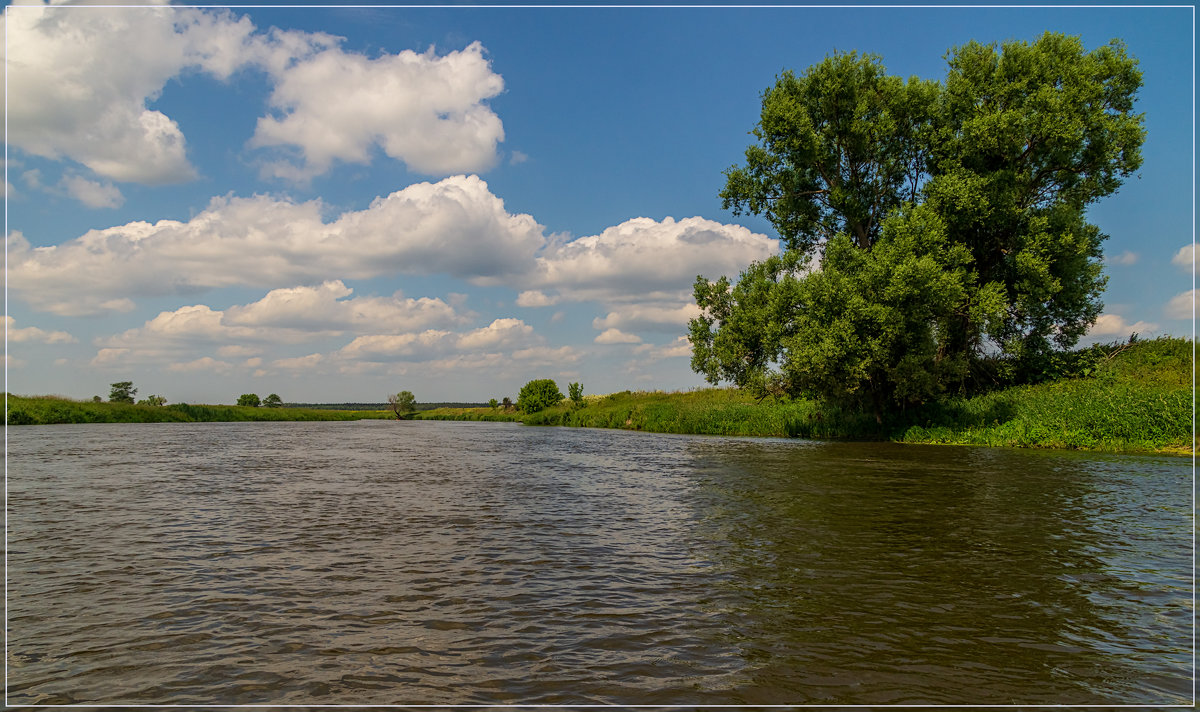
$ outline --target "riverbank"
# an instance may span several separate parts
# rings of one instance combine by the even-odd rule
[[[1186,339],[1163,338],[1135,343],[1088,368],[1085,376],[1004,389],[971,397],[956,398],[893,416],[880,424],[871,415],[839,411],[802,398],[757,400],[734,388],[710,388],[683,392],[633,391],[586,397],[580,406],[567,401],[536,413],[485,407],[439,408],[412,413],[412,419],[441,420],[508,421],[534,425],[628,429],[663,433],[801,438],[1068,449],[1124,453],[1161,453],[1183,455],[1192,453],[1192,342]],[[127,422],[333,421],[394,418],[391,410],[346,410],[177,404],[154,406],[8,395],[8,425],[37,424]]]
[[[159,406],[73,400],[54,396],[23,397],[9,394],[7,398],[7,425],[89,423],[213,422],[272,421],[336,421],[395,418],[391,410],[359,411],[301,408],[276,408],[224,405],[195,405],[182,403]]]
[[[1188,454],[1192,453],[1192,345],[1189,339],[1164,338],[1136,343],[1095,364],[1085,376],[1003,389],[972,397],[954,398],[892,417],[880,424],[867,414],[841,412],[805,399],[755,399],[735,389],[706,389],[684,392],[623,392],[587,398],[581,407],[567,402],[533,414],[489,408],[448,408],[420,412],[415,418],[453,420],[510,420],[527,424],[631,429],[653,432],[745,436],[792,437],[1088,450],[1106,452]]]

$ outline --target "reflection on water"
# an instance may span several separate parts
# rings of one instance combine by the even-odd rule
[[[776,443],[699,443],[695,449],[696,513],[706,552],[719,563],[736,618],[729,634],[752,670],[736,693],[746,703],[845,702],[888,704],[978,702],[1063,704],[1154,699],[1184,701],[1190,697],[1190,545],[1186,471],[1169,459],[1088,457],[975,449],[836,444],[810,445],[812,457],[797,457]]]
[[[14,703],[319,704],[489,703],[730,704],[804,703],[1181,704],[1191,699],[1191,559],[1190,462],[1168,458],[668,436],[479,423],[362,422],[24,427],[9,433],[9,701]]]

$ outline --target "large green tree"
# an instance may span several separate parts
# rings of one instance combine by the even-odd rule
[[[724,379],[765,392],[805,393],[876,410],[922,401],[963,383],[972,360],[991,348],[1022,360],[1072,346],[1097,318],[1104,281],[1101,262],[1103,234],[1086,220],[1085,207],[1113,192],[1141,164],[1142,116],[1132,109],[1141,74],[1118,40],[1088,53],[1077,38],[1048,33],[1033,43],[969,44],[951,51],[944,83],[888,76],[879,57],[854,53],[834,55],[799,75],[786,71],[762,96],[762,114],[744,164],[727,170],[722,202],[736,214],[764,214],[778,231],[786,250],[781,256],[750,266],[737,285],[698,278],[695,295],[703,314],[690,324],[694,368],[714,383]]]

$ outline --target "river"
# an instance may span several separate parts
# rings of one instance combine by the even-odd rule
[[[681,436],[484,423],[359,421],[355,422],[26,426],[8,429],[8,702],[135,704],[1187,704],[1193,696],[1193,524],[1191,459],[988,449]]]

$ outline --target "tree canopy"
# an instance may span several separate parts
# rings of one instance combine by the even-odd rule
[[[404,390],[396,394],[388,396],[388,401],[392,408],[397,419],[402,419],[416,411],[415,400],[414,393]]]
[[[131,404],[135,402],[135,396],[138,389],[133,387],[133,381],[124,381],[112,383],[110,392],[109,401],[114,402],[127,403]]]
[[[555,381],[551,379],[536,379],[528,382],[519,390],[516,407],[526,413],[533,413],[558,404],[565,398],[559,390]]]
[[[1104,283],[1101,245],[1106,236],[1086,221],[1086,206],[1114,192],[1140,165],[1144,118],[1132,110],[1142,74],[1117,39],[1088,53],[1077,38],[1047,32],[1034,43],[967,44],[948,53],[948,74],[943,82],[889,76],[877,55],[836,54],[798,75],[786,71],[762,94],[762,112],[743,166],[729,168],[721,199],[736,214],[764,214],[778,231],[785,253],[749,267],[736,284],[698,278],[694,294],[703,314],[691,322],[692,367],[712,382],[727,380],[764,392],[804,393],[876,410],[924,401],[965,383],[971,362],[990,350],[1022,360],[1074,345],[1098,316]]]

